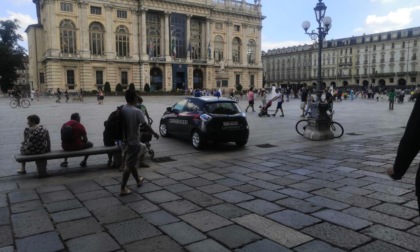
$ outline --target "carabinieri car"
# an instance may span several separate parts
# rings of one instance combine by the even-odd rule
[[[249,135],[249,129],[245,114],[240,109],[236,101],[229,99],[210,96],[204,96],[202,97],[189,97],[183,99],[165,111],[160,121],[159,130],[161,136],[166,137],[170,136],[179,137],[190,139],[194,148],[198,149],[202,149],[207,142],[234,142],[239,146],[243,146],[247,143]]]

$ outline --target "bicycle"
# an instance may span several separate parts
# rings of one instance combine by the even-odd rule
[[[18,105],[19,107],[28,108],[30,105],[30,101],[27,99],[20,98],[20,100],[19,100],[16,98],[12,98],[10,102],[10,107],[12,108],[16,108]]]
[[[238,104],[239,100],[237,97],[233,96],[229,96],[228,98],[237,102]]]
[[[328,116],[330,119],[330,128],[333,133],[335,139],[336,138],[340,138],[344,133],[344,129],[342,125],[340,123],[333,121],[332,117],[334,113],[334,111]],[[296,124],[295,128],[298,134],[303,136],[309,121],[308,119],[303,119],[299,121]]]

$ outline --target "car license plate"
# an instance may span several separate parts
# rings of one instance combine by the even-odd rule
[[[229,122],[223,122],[223,126],[226,126],[224,127],[229,126],[238,126],[238,122],[236,121],[231,121]]]

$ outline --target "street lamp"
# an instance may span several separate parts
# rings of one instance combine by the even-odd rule
[[[321,72],[322,54],[323,42],[331,27],[332,19],[325,15],[327,7],[322,1],[323,0],[318,0],[318,2],[314,9],[316,20],[318,24],[318,28],[309,32],[307,31],[310,27],[310,22],[305,20],[302,24],[302,27],[307,35],[309,35],[311,39],[318,43],[318,54],[317,77],[317,88],[316,92],[317,96],[317,101],[311,108],[312,114],[308,120],[308,125],[305,130],[304,136],[312,140],[325,140],[334,138],[334,134],[332,132],[330,128],[331,118],[327,114],[328,104],[321,103],[322,87],[322,77]]]
[[[331,27],[332,23],[332,19],[325,15],[327,7],[321,0],[317,0],[319,1],[314,9],[317,23],[318,23],[318,33],[314,30],[307,32],[310,27],[310,22],[305,20],[302,24],[302,28],[305,30],[305,34],[310,35],[311,39],[318,42],[318,54],[317,77],[317,93],[318,101],[321,101],[322,89],[321,63],[322,54],[323,42]]]

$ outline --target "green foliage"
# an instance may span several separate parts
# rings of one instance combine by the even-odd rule
[[[150,86],[147,82],[144,87],[144,91],[146,92],[150,92]]]
[[[129,89],[130,90],[135,91],[135,87],[134,83],[130,83],[129,86],[128,90]]]
[[[121,84],[119,83],[118,83],[115,90],[117,92],[122,92],[123,90],[123,88]]]
[[[111,92],[110,82],[109,84],[109,82],[105,82],[104,87],[104,92],[108,93]]]
[[[4,92],[13,87],[13,83],[19,77],[15,70],[21,69],[24,67],[23,63],[23,59],[25,55],[25,49],[19,45],[18,46],[18,41],[23,41],[22,37],[16,32],[20,27],[17,20],[5,20],[0,22],[0,77],[1,75],[0,84],[1,90]]]
[[[243,89],[242,85],[240,84],[239,84],[234,87],[236,87],[236,91],[240,93]]]

